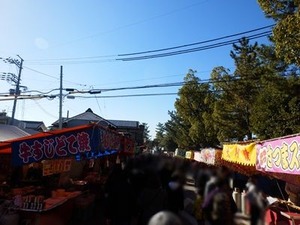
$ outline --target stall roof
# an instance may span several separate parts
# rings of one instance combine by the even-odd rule
[[[38,138],[47,137],[53,135],[63,134],[63,133],[67,132],[78,131],[76,130],[86,129],[91,127],[95,125],[94,124],[90,124],[88,125],[84,125],[70,128],[66,128],[58,130],[49,131],[45,132],[41,132],[36,134],[25,136],[9,140],[4,141],[0,141],[0,154],[10,154],[12,150],[11,148],[11,144],[18,141],[29,140]]]
[[[30,133],[27,132],[17,127],[12,125],[8,125],[0,124],[0,142],[14,139],[26,136],[30,136]]]

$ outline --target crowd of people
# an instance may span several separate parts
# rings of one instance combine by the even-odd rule
[[[107,221],[112,225],[147,225],[153,215],[159,212],[166,211],[173,213],[177,215],[184,208],[184,199],[183,186],[185,182],[185,175],[189,165],[186,161],[172,160],[166,157],[157,157],[150,155],[141,155],[141,156],[133,158],[127,161],[125,166],[121,163],[115,165],[111,172],[105,185],[106,213]]]
[[[197,192],[193,204],[193,217],[198,225],[234,225],[234,215],[237,211],[237,206],[232,196],[232,189],[229,184],[229,179],[232,173],[225,167],[209,167],[200,165],[184,159],[174,158],[152,155],[141,155],[115,165],[108,177],[105,187],[105,216],[108,225],[165,225],[169,224],[180,225],[185,225],[180,214],[185,209],[184,187],[188,173],[194,177]],[[250,225],[258,225],[261,217],[254,218]],[[252,179],[248,186],[250,190],[254,188],[254,180]],[[253,208],[253,210],[263,210],[263,208]],[[249,195],[249,199],[256,198]],[[265,208],[265,205],[260,206]]]

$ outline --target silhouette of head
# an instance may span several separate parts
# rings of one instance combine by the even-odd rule
[[[177,215],[171,212],[167,211],[161,211],[152,216],[148,223],[148,225],[183,225],[183,224],[180,219]]]

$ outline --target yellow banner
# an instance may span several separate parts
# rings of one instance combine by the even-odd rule
[[[185,158],[190,159],[194,159],[194,152],[192,151],[187,151],[185,154]]]
[[[223,145],[222,158],[222,159],[227,161],[241,164],[246,165],[255,165],[256,163],[256,143],[251,143],[249,144],[227,144]]]

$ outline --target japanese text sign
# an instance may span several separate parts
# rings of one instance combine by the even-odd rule
[[[256,143],[252,143],[248,144],[224,144],[222,154],[222,159],[227,161],[241,164],[246,165],[255,165],[256,161]]]
[[[260,144],[259,143],[257,148],[258,152],[256,167],[258,170],[270,172],[281,173],[299,174],[300,170],[300,135],[296,136],[267,141]]]
[[[54,134],[48,136],[13,142],[12,144],[13,164],[16,166],[39,161],[59,158],[66,157],[74,155],[83,154],[97,155],[99,152],[110,151],[121,151],[121,135],[115,132],[111,131],[99,126],[91,127],[79,130],[71,131],[65,133],[59,134]]]
[[[43,176],[46,176],[51,175],[57,173],[65,172],[70,171],[71,167],[71,163],[72,163],[71,159],[58,159],[56,160],[45,160],[43,163]]]
[[[80,130],[76,131],[68,132],[58,135],[51,135],[46,137],[34,138],[32,139],[14,142],[12,143],[13,165],[21,165],[39,161],[43,160],[59,158],[88,152],[95,151],[99,148],[100,143],[99,134],[98,129],[89,128],[91,129]]]

